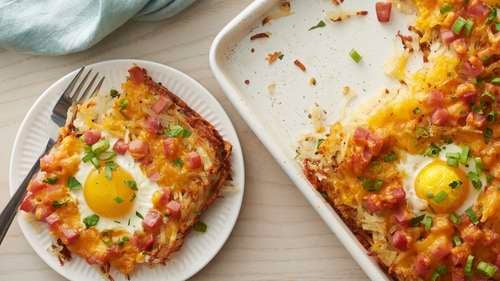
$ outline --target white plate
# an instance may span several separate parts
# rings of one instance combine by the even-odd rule
[[[88,66],[106,76],[102,91],[108,91],[112,88],[119,89],[128,74],[127,70],[134,64],[144,67],[155,81],[160,82],[185,101],[191,107],[215,126],[224,139],[228,140],[233,145],[232,162],[232,171],[234,192],[228,192],[221,198],[202,216],[202,220],[209,226],[205,233],[190,233],[186,240],[184,245],[165,266],[159,265],[154,267],[140,266],[132,276],[132,280],[144,281],[163,280],[184,280],[190,277],[203,268],[216,254],[221,248],[229,236],[237,219],[241,207],[244,190],[244,164],[240,144],[233,125],[222,107],[210,93],[196,81],[177,70],[157,63],[138,60],[114,60],[94,64]],[[76,70],[62,78],[49,87],[38,99],[29,111],[21,125],[16,137],[10,164],[9,182],[11,196],[42,150],[47,140],[45,129],[49,120],[51,110],[63,90],[75,74]],[[27,215],[21,212],[18,216],[18,222],[26,238],[38,255],[53,269],[70,280],[99,280],[103,279],[98,270],[86,263],[83,259],[76,257],[61,267],[56,257],[47,250],[52,242],[45,224],[31,221]],[[126,280],[122,274],[112,271],[112,275],[117,280]]]
[[[328,112],[326,124],[342,119],[344,110],[347,114],[365,101],[374,97],[385,87],[395,86],[397,82],[389,79],[383,72],[384,63],[402,44],[394,37],[398,30],[408,35],[407,26],[414,16],[402,15],[393,7],[391,23],[380,24],[376,18],[375,1],[346,1],[336,8],[330,0],[291,0],[292,15],[274,20],[263,26],[261,21],[278,4],[280,0],[256,0],[228,24],[216,37],[210,50],[210,65],[215,76],[231,102],[288,175],[366,273],[372,280],[389,280],[385,274],[331,207],[304,177],[301,167],[295,159],[298,138],[305,132],[312,132],[313,128],[306,114],[316,103]],[[342,22],[334,23],[326,18],[326,11],[351,11],[368,10],[368,15],[364,17],[354,16]],[[266,55],[280,50],[285,56],[270,66],[265,59]],[[349,100],[342,92],[343,86],[350,86],[357,94],[357,99]],[[355,64],[349,55],[350,49],[356,49],[363,57],[361,63]],[[250,36],[262,32],[271,32],[270,38],[251,41]],[[292,62],[297,58],[308,68],[304,74]],[[327,26],[309,31],[310,27],[315,26],[322,19]],[[316,86],[309,85],[308,81],[312,76],[318,81]],[[267,87],[272,84],[276,84],[274,93],[270,93]],[[244,81],[249,80],[248,86]]]

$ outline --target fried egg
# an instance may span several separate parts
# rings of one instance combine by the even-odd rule
[[[406,198],[409,205],[414,213],[420,213],[428,208],[437,213],[448,213],[455,212],[459,214],[463,213],[467,208],[471,207],[479,194],[482,187],[486,186],[486,178],[483,173],[477,173],[479,165],[473,157],[466,157],[462,159],[462,163],[457,159],[453,157],[464,153],[468,149],[452,144],[447,144],[440,147],[435,146],[433,149],[434,154],[418,155],[403,153],[398,168],[403,173],[403,186],[406,192]],[[452,158],[457,160],[448,160]]]
[[[100,218],[95,226],[100,231],[109,229],[122,228],[130,232],[142,229],[142,215],[146,214],[153,205],[151,199],[155,191],[161,189],[157,184],[144,175],[138,163],[127,153],[123,155],[116,155],[113,159],[114,165],[112,170],[106,171],[106,167],[102,165],[97,169],[89,162],[81,161],[77,172],[74,176],[81,184],[82,188],[71,192],[77,201],[80,214],[82,220],[90,216],[96,215]],[[117,140],[107,137],[110,140],[111,148]],[[80,155],[83,159],[84,154]]]

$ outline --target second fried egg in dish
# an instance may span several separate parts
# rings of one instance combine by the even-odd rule
[[[427,149],[423,155],[406,153],[402,152],[398,168],[402,172],[403,180],[403,185],[409,205],[415,213],[423,211],[429,208],[439,213],[444,213],[455,212],[462,213],[473,204],[480,192],[482,186],[486,185],[486,176],[481,172],[482,166],[480,158],[469,158],[470,148],[465,146],[461,147],[454,144],[446,144],[439,146],[433,144]]]

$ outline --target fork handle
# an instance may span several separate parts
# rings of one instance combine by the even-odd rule
[[[33,176],[38,170],[40,166],[40,160],[47,151],[53,146],[54,142],[50,139],[45,149],[45,150],[42,154],[36,161],[28,173],[15,193],[11,198],[0,215],[0,244],[1,244],[16,214],[21,201],[24,197],[28,185],[30,181]]]

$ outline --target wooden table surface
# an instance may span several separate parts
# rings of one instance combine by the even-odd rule
[[[186,73],[200,82],[214,95],[226,110],[237,130],[244,153],[246,168],[246,180],[245,197],[239,219],[230,238],[219,253],[193,280],[367,280],[366,276],[293,184],[282,171],[268,152],[241,118],[225,96],[209,69],[208,58],[209,48],[213,39],[223,26],[249,4],[251,0],[202,0],[172,19],[160,22],[129,22],[89,50],[76,54],[56,57],[34,56],[0,48],[0,208],[6,204],[8,197],[8,165],[15,135],[23,118],[36,99],[48,86],[67,73],[83,65],[109,59],[134,58],[154,61],[174,67]],[[64,280],[39,258],[26,241],[18,226],[15,222],[0,248],[0,280]]]

